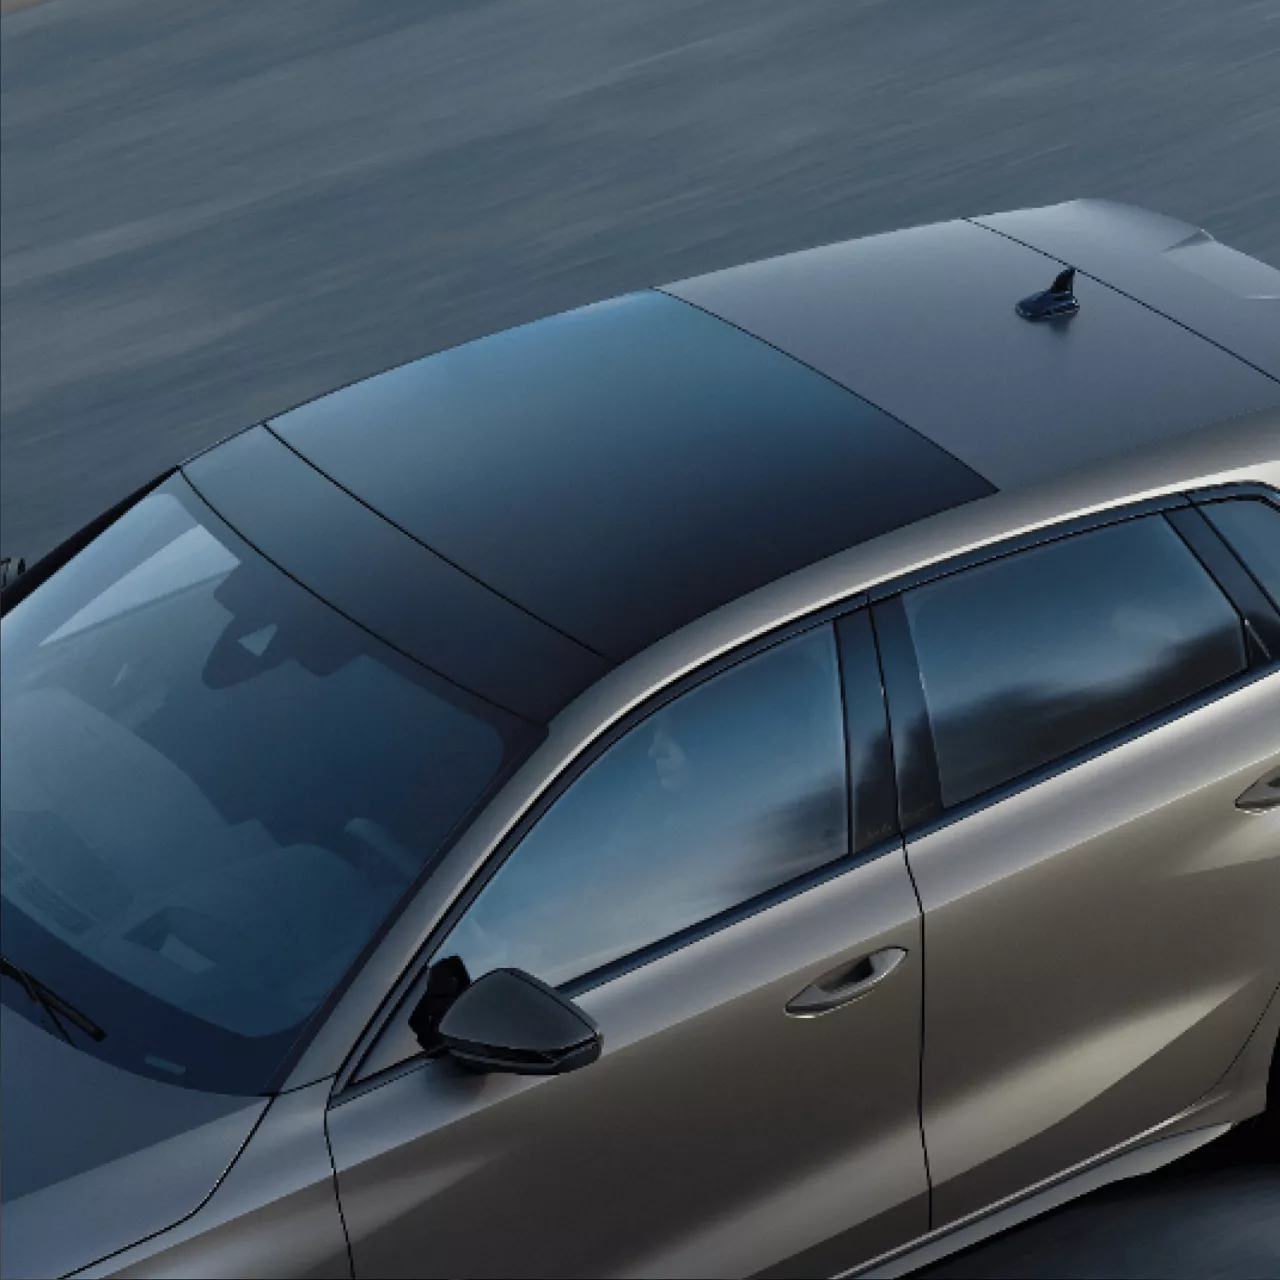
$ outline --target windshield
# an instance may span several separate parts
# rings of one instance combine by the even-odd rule
[[[75,1044],[132,1070],[188,1086],[225,1092],[267,1092],[302,1032],[444,843],[537,740],[540,730],[467,694],[373,638],[261,559],[176,476],[147,497],[3,618],[1,937],[4,955],[107,1031],[100,1043],[72,1029]],[[2,999],[30,1018],[40,1014],[20,983],[5,978]]]

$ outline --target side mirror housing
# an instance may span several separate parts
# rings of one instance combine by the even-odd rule
[[[439,1031],[440,1022],[449,1009],[470,984],[471,980],[464,963],[458,956],[449,956],[435,962],[428,972],[426,990],[408,1019],[408,1024],[421,1048],[431,1053],[443,1047]]]
[[[446,1051],[457,1062],[472,1069],[530,1075],[557,1075],[589,1065],[600,1058],[602,1035],[592,1019],[563,995],[520,969],[498,969],[485,974],[462,992],[441,1019],[437,1032]]]

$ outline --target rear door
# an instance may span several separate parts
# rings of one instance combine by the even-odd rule
[[[943,1226],[1121,1144],[1194,1105],[1221,1079],[1280,981],[1280,817],[1237,807],[1236,800],[1280,766],[1280,650],[1275,609],[1196,510],[1184,504],[1079,532],[939,576],[876,605],[902,777],[909,863],[921,896],[927,945],[923,1119],[933,1185],[933,1227]]]
[[[596,1064],[557,1078],[466,1074],[446,1060],[373,1050],[379,1070],[335,1099],[327,1121],[356,1276],[530,1276],[832,1274],[927,1231],[928,1189],[918,1119],[922,961],[917,903],[898,834],[882,689],[867,611],[787,638],[702,680],[631,725],[582,770],[458,903],[430,950],[434,961],[458,956],[473,979],[502,965],[522,968],[576,998],[603,1030],[604,1054]],[[398,1044],[413,994],[383,1039]]]

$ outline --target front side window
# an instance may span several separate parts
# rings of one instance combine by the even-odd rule
[[[956,573],[904,594],[903,603],[918,662],[945,806],[959,804],[1189,698],[1246,669],[1247,661],[1241,621],[1236,611],[1165,519],[1156,515],[1090,531]]]
[[[538,740],[539,732],[430,674],[338,615],[257,556],[176,477],[151,494],[6,615],[3,625],[2,905],[4,954],[106,1029],[102,1043],[76,1042],[129,1069],[174,1083],[225,1092],[261,1092],[301,1031],[444,841],[498,778]],[[2,998],[30,1017],[31,1001],[6,977]]]
[[[1246,499],[1206,504],[1201,510],[1244,563],[1275,605],[1280,609],[1280,509],[1261,499]]]
[[[564,984],[845,855],[850,845],[839,667],[832,628],[826,624],[760,653],[698,685],[649,716],[596,759],[544,815],[477,897],[437,954],[461,956],[472,979],[502,965],[521,968],[554,985]]]

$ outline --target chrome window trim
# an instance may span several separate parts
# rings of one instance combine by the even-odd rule
[[[455,902],[543,796],[597,743],[645,704],[704,669],[782,631],[857,608],[857,598],[929,566],[1078,519],[1115,512],[1142,503],[1220,485],[1261,484],[1280,491],[1280,410],[1272,409],[1235,418],[1026,488],[1004,491],[939,514],[806,567],[710,613],[660,641],[611,672],[556,717],[546,740],[513,776],[407,905],[297,1060],[284,1089],[296,1089],[324,1076],[335,1076],[335,1090],[344,1087],[422,969],[424,949]]]

